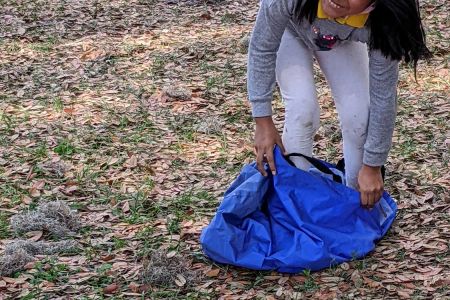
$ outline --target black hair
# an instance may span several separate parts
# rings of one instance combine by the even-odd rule
[[[368,43],[370,49],[378,49],[386,56],[396,60],[403,60],[407,63],[412,62],[415,70],[419,59],[424,59],[429,58],[431,54],[426,45],[425,35],[421,20],[418,0],[375,0],[375,8],[371,11],[366,25],[370,31],[370,37]],[[306,20],[312,23],[316,17],[319,0],[307,0],[303,1],[299,0],[302,5],[298,5],[295,10],[295,16],[298,22],[302,22]]]

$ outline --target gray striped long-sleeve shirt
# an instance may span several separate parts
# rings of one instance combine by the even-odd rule
[[[357,41],[367,43],[370,35],[368,28],[356,28],[338,23],[332,20],[324,19],[317,19],[311,24],[307,21],[300,24],[293,19],[294,9],[298,2],[307,0],[262,0],[250,40],[247,73],[248,96],[252,106],[252,117],[272,116],[272,100],[275,83],[275,70],[276,56],[282,36],[286,28],[290,30],[304,42],[311,49],[317,51],[322,50],[315,40],[317,36],[315,29],[319,29],[322,34],[337,36],[338,40],[334,47],[338,47],[339,40]],[[369,65],[370,111],[367,137],[365,141],[363,163],[370,166],[380,166],[385,164],[391,147],[397,107],[396,98],[396,93],[398,77],[398,61],[386,57],[378,50],[370,50],[369,55]]]

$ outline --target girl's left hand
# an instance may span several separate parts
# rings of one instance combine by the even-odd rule
[[[365,208],[373,208],[375,204],[379,201],[382,196],[384,189],[384,185],[381,171],[381,167],[374,167],[363,165],[360,170],[358,176],[358,188],[360,192],[361,196],[361,205]]]

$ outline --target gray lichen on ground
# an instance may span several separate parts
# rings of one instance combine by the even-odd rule
[[[242,53],[247,53],[250,41],[250,33],[246,33],[239,41],[239,43],[240,49]]]
[[[173,98],[179,100],[183,100],[187,101],[191,99],[192,97],[192,92],[188,89],[184,87],[177,85],[166,85],[168,86],[164,86],[162,91],[164,95],[169,96],[167,97]]]
[[[50,176],[53,176],[59,178],[64,178],[64,175],[68,168],[68,167],[64,162],[60,161],[55,161],[57,162],[52,161],[48,161],[37,166]]]
[[[81,226],[79,219],[75,211],[71,210],[65,202],[59,201],[40,204],[35,211],[29,211],[16,215],[11,218],[11,227],[17,235],[33,231],[43,231],[61,239],[74,235]],[[34,261],[34,255],[43,255],[70,254],[74,253],[81,247],[77,241],[68,239],[64,240],[47,242],[45,241],[39,241],[23,240],[19,239],[7,244],[5,248],[4,255],[0,257],[0,276],[10,276],[19,271],[23,270],[28,263]]]
[[[148,254],[144,263],[144,270],[141,276],[144,283],[156,286],[172,287],[175,286],[175,282],[180,275],[186,279],[186,286],[196,285],[201,279],[201,273],[192,269],[188,260],[180,256],[168,257],[167,252],[163,250],[154,250]]]
[[[216,116],[209,116],[211,117],[206,117],[202,119],[194,125],[194,129],[198,132],[206,134],[214,134],[221,133],[225,124],[224,120]]]
[[[32,211],[16,215],[11,218],[11,227],[17,235],[27,232],[41,230],[49,233],[55,237],[61,238],[62,237],[73,235],[75,231],[80,228],[80,223],[75,211],[71,210],[69,206],[64,202],[58,201],[41,204],[36,211]]]
[[[5,249],[5,255],[11,255],[19,250],[23,250],[32,255],[49,255],[63,253],[72,253],[76,252],[79,247],[79,243],[74,240],[65,240],[53,242],[37,241],[19,240],[8,244]]]
[[[10,276],[16,272],[23,270],[26,264],[30,262],[34,261],[34,257],[26,252],[24,249],[20,248],[14,252],[8,255],[0,256],[0,276]]]

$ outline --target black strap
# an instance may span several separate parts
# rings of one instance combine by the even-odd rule
[[[330,168],[324,164],[319,160],[302,154],[300,153],[291,153],[284,156],[284,157],[289,164],[295,167],[295,164],[291,161],[290,157],[302,157],[305,159],[321,172],[332,176],[334,182],[342,183],[342,178],[338,175],[332,172]]]
[[[337,169],[344,173],[345,167],[345,162],[344,158],[341,158],[336,165],[336,169]],[[381,167],[381,173],[383,181],[383,182],[385,181],[386,169],[384,165],[382,166]]]

